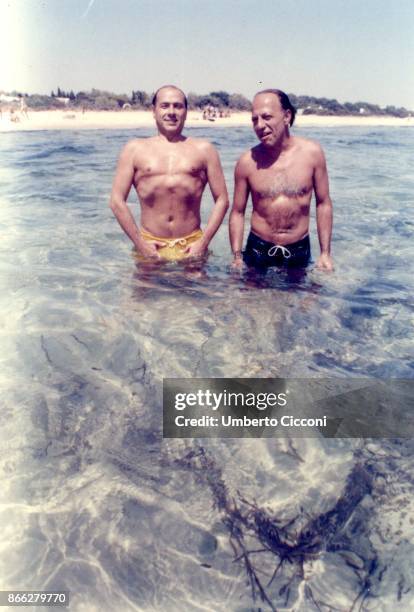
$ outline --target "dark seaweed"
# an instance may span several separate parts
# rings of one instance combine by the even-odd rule
[[[208,485],[212,493],[214,505],[222,515],[222,521],[228,530],[235,562],[243,562],[250,585],[253,601],[259,597],[273,611],[277,611],[269,593],[269,587],[284,564],[288,563],[295,567],[294,575],[279,591],[280,596],[286,595],[286,604],[289,598],[290,584],[296,578],[304,578],[303,565],[305,561],[315,558],[323,551],[340,551],[340,540],[341,532],[349,522],[354,512],[365,496],[371,494],[373,488],[374,472],[370,464],[359,459],[349,474],[344,488],[336,503],[330,510],[312,518],[302,513],[284,524],[265,509],[237,494],[237,500],[230,495],[222,476],[222,471],[203,447],[196,447],[175,462],[179,465],[192,470],[198,480]],[[275,568],[270,579],[265,584],[251,556],[260,553],[269,553],[275,556]],[[364,570],[361,579],[361,589],[351,608],[353,611],[359,600],[361,608],[371,589],[371,578],[377,567],[377,560],[373,559]],[[315,600],[310,586],[306,584],[305,593],[309,600],[320,610],[320,605]],[[254,550],[248,550],[246,539],[258,543]]]

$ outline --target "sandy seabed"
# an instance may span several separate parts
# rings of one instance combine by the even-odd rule
[[[28,117],[23,117],[18,113],[14,114],[18,121],[11,121],[9,112],[3,112],[0,122],[0,131],[60,130],[65,129],[132,129],[140,127],[153,127],[155,123],[151,111],[121,111],[117,112],[105,111],[86,111],[88,112],[55,110],[49,111],[29,111]],[[378,116],[365,117],[354,116],[350,117],[303,115],[298,115],[295,124],[299,127],[314,126],[323,127],[346,126],[414,126],[414,118],[399,118]],[[219,118],[214,121],[204,120],[199,112],[189,111],[186,124],[189,127],[224,127],[251,126],[251,115],[247,112],[233,113],[229,118]]]

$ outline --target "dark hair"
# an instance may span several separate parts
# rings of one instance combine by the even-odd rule
[[[180,92],[183,96],[186,110],[188,107],[188,103],[187,98],[183,91],[181,89],[174,85],[164,85],[157,89],[157,90],[154,95],[152,100],[152,104],[154,107],[156,106],[157,98],[158,93],[163,89],[167,88],[171,88],[176,90]]]
[[[287,94],[281,90],[277,89],[264,89],[266,90],[259,91],[256,95],[262,94],[269,93],[275,94],[279,99],[281,106],[284,110],[290,110],[291,114],[290,126],[292,126],[294,122],[296,114],[296,108],[292,104]]]

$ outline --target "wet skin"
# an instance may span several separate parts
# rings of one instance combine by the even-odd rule
[[[153,113],[159,135],[146,139],[135,139],[126,144],[120,156],[111,194],[110,206],[122,228],[132,241],[139,253],[147,257],[159,257],[157,249],[164,245],[156,240],[149,242],[143,239],[126,202],[131,186],[135,187],[141,207],[141,227],[158,238],[178,238],[188,235],[200,228],[200,210],[202,194],[208,182],[215,204],[202,237],[188,247],[188,256],[202,256],[223,219],[228,207],[228,197],[222,169],[217,151],[210,143],[204,140],[184,137],[182,133],[187,113],[183,92],[175,87],[164,87],[158,91]]]
[[[253,100],[252,117],[253,128],[261,143],[244,153],[238,161],[235,172],[235,191],[232,211],[230,217],[230,239],[235,259],[240,260],[245,214],[248,197],[252,196],[253,210],[251,220],[251,228],[254,233],[264,240],[284,246],[294,243],[304,238],[309,232],[310,205],[313,192],[315,194],[317,213],[317,222],[321,253],[318,264],[327,269],[332,269],[332,261],[330,255],[330,243],[332,223],[332,205],[329,194],[329,185],[324,154],[319,144],[309,140],[290,135],[289,128],[291,113],[283,109],[277,96],[273,94],[258,94]]]

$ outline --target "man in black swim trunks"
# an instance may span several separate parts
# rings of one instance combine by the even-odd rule
[[[245,152],[238,160],[235,171],[235,193],[229,224],[230,240],[235,266],[241,266],[243,261],[249,266],[264,270],[272,266],[305,267],[310,259],[309,225],[310,205],[313,191],[316,199],[316,218],[320,249],[317,267],[327,270],[333,270],[333,263],[330,252],[333,214],[325,158],[321,146],[315,142],[289,134],[289,127],[293,124],[296,112],[287,95],[279,90],[263,90],[254,97],[252,108],[252,123],[260,144]],[[244,253],[242,249],[245,214],[249,193],[252,197],[253,209],[251,220],[251,229]]]

